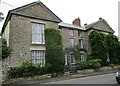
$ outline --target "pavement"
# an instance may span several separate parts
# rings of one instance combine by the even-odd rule
[[[53,82],[57,81],[66,80],[78,78],[86,77],[100,75],[112,73],[115,73],[116,71],[117,70],[113,70],[111,71],[106,71],[102,72],[104,71],[98,72],[84,73],[85,74],[76,73],[75,75],[75,73],[68,75],[61,76],[57,77],[55,77],[44,79],[35,79],[33,78],[29,80],[23,80],[25,79],[21,80],[13,80],[5,82],[4,84],[31,84],[42,83],[40,84],[45,83]]]

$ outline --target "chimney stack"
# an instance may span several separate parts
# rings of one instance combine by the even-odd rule
[[[81,22],[79,18],[80,17],[76,18],[73,22],[72,21],[73,25],[80,26],[81,28]]]

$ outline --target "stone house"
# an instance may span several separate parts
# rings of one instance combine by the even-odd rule
[[[11,67],[20,66],[23,62],[27,61],[31,61],[33,63],[40,63],[42,67],[43,66],[45,65],[45,49],[46,51],[45,45],[45,41],[44,30],[47,28],[54,28],[59,29],[59,25],[58,24],[63,21],[55,15],[50,9],[45,6],[42,2],[38,1],[39,2],[34,2],[26,5],[9,11],[4,24],[1,32],[2,34],[2,38],[5,38],[7,42],[7,44],[12,50],[12,51],[9,57],[3,61],[3,73],[6,73],[6,70],[8,70],[10,66]]]
[[[63,39],[63,49],[65,50],[66,48],[73,47],[76,45],[80,45],[80,47],[86,49],[86,51],[90,51],[89,42],[88,37],[90,32],[94,29],[100,30],[101,31],[107,34],[110,33],[115,33],[105,20],[101,18],[96,22],[89,24],[85,24],[85,26],[81,26],[81,22],[79,18],[76,18],[73,22],[73,24],[70,24],[62,22],[62,20],[58,17],[48,8],[41,2],[39,1],[37,1],[15,9],[9,11],[4,24],[1,32],[2,36],[2,38],[5,38],[7,42],[7,44],[12,50],[12,51],[9,57],[3,61],[3,71],[10,68],[8,67],[12,67],[19,66],[24,62],[26,61],[30,61],[33,63],[40,63],[42,67],[43,66],[45,65],[45,49],[46,51],[45,45],[45,41],[44,30],[47,28],[52,28],[59,29],[61,32]],[[68,54],[67,52],[65,55],[65,65],[74,65],[75,63],[75,58],[72,53]],[[83,61],[85,60],[88,52],[82,51],[80,53],[80,60]]]
[[[91,50],[89,42],[89,36],[90,32],[92,32],[94,30],[102,31],[104,34],[109,35],[107,34],[112,33],[113,35],[114,31],[104,19],[100,18],[99,19],[99,20],[90,24],[86,24],[84,25],[85,31],[85,37],[84,35],[85,43],[85,48],[87,51],[88,54]]]
[[[79,17],[73,21],[73,24],[69,24],[61,22],[60,24],[59,22],[59,29],[61,30],[63,41],[63,47],[65,51],[66,49],[67,48],[71,48],[77,45],[81,45],[79,46],[81,49],[84,48],[84,30],[81,26],[81,23],[79,22],[81,22],[79,18]],[[68,52],[70,53],[66,52],[65,55],[65,63],[66,61],[65,65],[67,66],[71,66],[70,67],[75,65],[76,61],[75,56],[74,57],[73,52]],[[80,51],[80,57],[78,59],[82,61],[85,61],[86,57],[86,55],[84,51]]]

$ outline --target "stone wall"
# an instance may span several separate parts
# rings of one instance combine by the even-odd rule
[[[61,32],[63,40],[63,45],[64,49],[67,48],[71,47],[70,46],[70,42],[69,38],[70,40],[69,29],[71,28],[62,27],[61,30]],[[79,40],[78,34],[78,30],[77,30],[73,28],[73,29],[70,30],[74,30],[74,46],[77,45],[78,45],[78,38]]]
[[[61,32],[63,40],[61,41],[63,41],[63,45],[64,49],[69,47],[70,46],[69,41],[69,29],[63,28],[61,28]]]
[[[87,54],[89,54],[91,50],[89,40],[89,36],[90,32],[94,31],[92,30],[87,30],[89,31],[85,31],[83,36],[84,40],[84,47],[87,51],[86,55]]]
[[[16,66],[20,66],[24,61],[28,61],[31,60],[30,55],[31,48],[32,50],[34,47],[34,51],[35,49],[37,50],[39,50],[35,48],[38,47],[36,44],[36,46],[31,44],[31,38],[32,40],[31,36],[32,38],[31,34],[32,32],[31,25],[32,27],[31,22],[41,23],[45,24],[45,27],[48,28],[54,28],[58,29],[58,24],[54,22],[39,20],[32,19],[20,16],[14,15],[13,15],[10,22],[11,22],[10,25],[10,48],[12,49],[10,62],[10,66],[12,67]],[[21,58],[20,53],[22,53],[23,54]],[[44,45],[41,46],[42,47],[44,47]],[[39,46],[40,47],[40,44]],[[45,48],[44,49],[45,51]]]
[[[35,19],[31,19],[29,18],[16,15],[12,15],[10,22],[10,33],[9,44],[12,51],[11,50],[11,54],[10,57],[4,60],[3,63],[3,70],[4,74],[3,72],[4,78],[2,79],[7,79],[6,76],[6,74],[8,70],[10,67],[21,66],[22,63],[26,61],[31,61],[31,59],[30,54],[31,50],[45,50],[45,46],[43,45],[32,45],[31,43],[32,37],[31,39],[32,35],[31,22],[41,23],[45,24],[45,28],[54,28],[58,29],[58,27],[59,27],[57,23],[48,21],[39,20]]]

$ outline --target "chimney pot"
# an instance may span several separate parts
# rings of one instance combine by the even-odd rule
[[[79,17],[72,22],[73,24],[74,25],[82,27],[81,26],[81,22]]]
[[[88,24],[86,23],[83,25],[86,26]]]
[[[100,16],[99,20],[103,19],[101,18]]]

